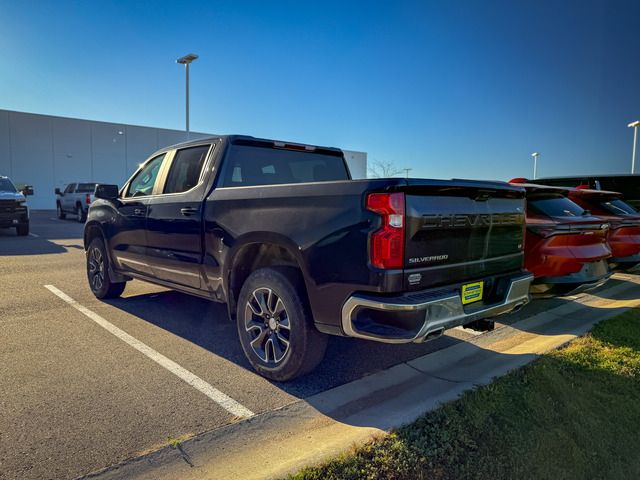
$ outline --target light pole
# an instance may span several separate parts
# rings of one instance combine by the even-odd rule
[[[408,180],[409,172],[410,170],[411,172],[412,168],[403,168],[404,171],[405,169],[406,177]]]
[[[177,59],[176,63],[185,65],[186,79],[186,131],[187,139],[189,139],[189,77],[189,66],[194,60],[198,59],[198,55],[191,53]]]
[[[635,160],[636,156],[637,138],[637,134],[638,128],[640,125],[640,121],[636,121],[628,124],[628,127],[634,129],[634,136],[632,152],[632,159],[631,174],[635,174]]]
[[[537,160],[541,153],[535,152],[530,156],[532,156],[534,160],[533,179],[535,180],[537,177]]]

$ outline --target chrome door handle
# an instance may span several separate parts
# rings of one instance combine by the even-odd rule
[[[134,212],[134,215],[140,216],[144,214],[145,213],[145,209],[135,208],[133,214]]]
[[[181,214],[185,216],[189,216],[194,215],[198,213],[198,209],[193,207],[186,207],[180,209]]]

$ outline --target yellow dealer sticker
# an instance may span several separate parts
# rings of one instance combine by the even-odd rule
[[[467,284],[462,286],[462,304],[464,305],[481,300],[483,295],[483,287],[484,281]]]

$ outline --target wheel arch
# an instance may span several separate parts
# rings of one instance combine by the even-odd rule
[[[256,233],[237,242],[229,254],[223,274],[223,279],[227,296],[227,303],[230,319],[235,318],[238,296],[244,283],[251,273],[261,268],[272,267],[290,267],[300,271],[305,285],[305,290],[308,290],[306,270],[300,250],[289,238],[275,234],[262,234]]]
[[[84,249],[86,253],[89,247],[89,246],[94,239],[98,237],[102,238],[105,248],[105,252],[108,259],[109,267],[108,271],[111,280],[115,282],[129,281],[131,278],[116,272],[113,268],[113,261],[106,236],[99,222],[95,221],[90,221],[85,225],[83,239]]]

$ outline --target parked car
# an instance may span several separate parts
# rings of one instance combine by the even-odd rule
[[[640,208],[640,175],[628,174],[619,174],[617,175],[591,175],[579,176],[557,177],[548,177],[532,180],[528,180],[532,183],[544,185],[575,188],[580,186],[592,189],[618,192],[622,193],[624,200],[636,208]],[[521,183],[525,183],[527,179],[521,179]]]
[[[640,264],[640,213],[630,205],[622,200],[622,193],[588,189],[575,189],[570,191],[569,198],[580,206],[608,222],[610,226],[607,237],[608,243],[612,251],[612,258],[608,259],[611,269],[628,270]]]
[[[608,222],[600,218],[593,216],[568,198],[569,190],[564,188],[520,183],[515,179],[511,181],[526,188],[527,205],[525,249],[525,268],[535,276],[531,289],[532,294],[543,296],[564,295],[573,294],[595,288],[605,283],[611,275],[607,262],[611,255],[611,251],[607,243]]]
[[[5,176],[0,176],[0,228],[15,228],[18,236],[27,236],[29,233],[29,210],[26,201],[26,195],[33,195],[33,188],[30,186],[26,186],[19,192],[10,179]]]
[[[57,215],[59,219],[65,219],[67,214],[74,214],[79,222],[85,222],[87,213],[90,205],[94,199],[94,194],[96,183],[69,183],[62,192],[59,188],[55,188],[56,200],[56,205]]]
[[[251,365],[263,376],[280,382],[311,371],[323,358],[329,333],[391,343],[422,342],[439,336],[447,328],[466,324],[478,329],[491,328],[493,318],[527,304],[532,274],[523,271],[524,189],[501,182],[423,180],[403,178],[351,180],[342,150],[241,136],[227,136],[202,139],[162,149],[147,159],[119,191],[116,185],[99,185],[85,225],[84,239],[89,286],[98,299],[120,296],[128,279],[137,278],[228,305],[229,316],[236,321],[240,342]]]

